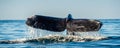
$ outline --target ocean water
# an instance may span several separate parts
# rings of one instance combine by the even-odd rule
[[[54,43],[50,43],[44,44],[37,42],[28,42],[12,43],[2,43],[0,42],[0,48],[120,48],[120,19],[100,19],[101,22],[103,22],[103,26],[102,27],[98,32],[86,33],[80,33],[81,35],[86,37],[87,36],[91,37],[91,35],[92,33],[94,37],[93,39],[99,38],[99,37],[103,36],[107,39],[102,39],[94,41],[90,41],[78,42],[68,42]],[[65,35],[65,31],[61,33],[55,33],[43,30],[34,29],[30,29],[25,23],[25,20],[0,20],[0,41],[8,41],[9,42],[11,40],[16,40],[20,41],[28,39],[28,40],[30,39],[34,39],[34,38],[46,36],[46,35],[51,34],[56,35],[54,34],[59,34],[64,36]],[[40,32],[42,33],[39,33]],[[47,33],[44,33],[45,32]]]

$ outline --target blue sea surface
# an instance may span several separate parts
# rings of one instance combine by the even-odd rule
[[[42,44],[38,43],[28,43],[30,42],[26,43],[22,43],[8,44],[0,44],[0,48],[120,48],[120,19],[99,19],[103,24],[102,28],[100,29],[99,33],[108,37],[107,39],[103,40],[94,41],[86,42],[73,42],[59,43]],[[0,20],[0,41],[3,40],[14,40],[18,39],[25,38],[27,33],[30,33],[26,30],[28,30],[26,23],[25,25],[25,20]]]

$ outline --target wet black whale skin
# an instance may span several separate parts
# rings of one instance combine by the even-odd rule
[[[33,16],[27,19],[26,23],[27,25],[32,27],[35,28],[46,30],[51,31],[58,32],[65,31],[63,30],[67,29],[67,31],[72,32],[84,32],[93,31],[97,31],[101,28],[102,24],[103,23],[97,20],[85,19],[77,19],[69,18],[69,14],[67,18],[59,18],[47,16],[40,15],[36,15],[34,16]]]

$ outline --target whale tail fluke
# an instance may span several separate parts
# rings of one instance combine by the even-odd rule
[[[57,32],[61,32],[65,30],[66,29],[68,30],[66,31],[75,32],[86,32],[93,31],[97,31],[101,28],[102,24],[103,23],[97,20],[87,19],[73,19],[71,13],[70,15],[69,13],[67,18],[59,18],[46,16],[38,15],[36,15],[28,19],[27,19],[26,23],[29,27],[30,26],[34,28],[46,30],[51,31]]]

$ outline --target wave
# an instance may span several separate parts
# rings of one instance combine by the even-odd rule
[[[58,43],[71,42],[83,42],[92,41],[96,41],[106,39],[106,37],[96,37],[98,38],[91,37],[87,36],[89,37],[86,36],[86,37],[75,36],[71,35],[65,36],[55,35],[53,36],[46,36],[34,39],[28,39],[24,38],[24,39],[10,40],[6,40],[0,41],[0,44],[8,44],[21,43],[25,43],[29,42],[32,43],[36,42],[44,44],[49,43]]]
[[[66,31],[60,32],[53,32],[39,29],[35,29],[30,27],[28,27],[28,31],[26,33],[26,37],[22,39],[10,40],[2,40],[1,39],[0,44],[8,44],[21,43],[29,43],[27,42],[34,43],[35,42],[44,44],[49,43],[56,43],[69,42],[81,42],[94,41],[102,40],[108,38],[104,36],[99,34],[99,32],[75,32],[75,35],[66,35]]]

